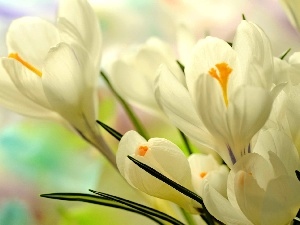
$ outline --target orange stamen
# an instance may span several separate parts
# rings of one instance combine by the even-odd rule
[[[12,58],[18,61],[27,68],[36,74],[41,77],[42,76],[42,72],[27,62],[22,59],[18,54],[19,53],[12,53],[7,57]]]
[[[146,146],[139,146],[139,148],[137,150],[137,154],[141,156],[143,156],[147,153],[148,149],[148,147]]]
[[[217,64],[214,66],[217,68],[218,72],[218,74],[215,68],[211,68],[208,73],[214,78],[218,81],[222,89],[224,101],[227,107],[228,105],[227,87],[229,76],[232,72],[232,68],[229,67],[227,63],[224,62]]]
[[[202,178],[204,178],[207,174],[207,172],[202,172],[198,175]]]

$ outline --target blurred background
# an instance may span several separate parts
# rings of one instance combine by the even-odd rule
[[[148,220],[122,211],[83,203],[69,203],[39,198],[41,193],[62,192],[86,192],[90,188],[133,199],[140,198],[105,161],[98,153],[68,129],[52,122],[37,120],[20,116],[0,107],[0,225],[30,225],[59,224],[63,225],[100,224],[127,224],[123,218],[128,216],[128,224],[147,224]],[[91,0],[90,2],[98,16],[101,24],[103,35],[103,44],[102,65],[105,69],[116,57],[130,46],[143,43],[151,36],[158,37],[174,46],[176,42],[176,30],[179,24],[185,24],[196,38],[202,38],[207,35],[216,36],[231,42],[237,26],[240,22],[244,13],[248,20],[256,23],[265,31],[271,41],[275,57],[279,56],[288,49],[292,48],[291,52],[300,51],[300,37],[296,30],[291,26],[278,1],[274,0],[154,0]],[[0,56],[7,56],[5,40],[5,35],[11,21],[22,16],[39,16],[54,23],[59,0],[0,0]],[[99,119],[123,133],[132,127],[126,116],[108,89],[99,80],[99,96],[100,106]],[[136,110],[152,137],[165,137],[180,145],[182,145],[175,129],[166,122],[152,115]],[[104,134],[111,147],[116,151],[117,143],[112,138]]]

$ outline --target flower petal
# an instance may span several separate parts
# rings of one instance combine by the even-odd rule
[[[236,33],[233,43],[233,49],[238,53],[240,70],[241,74],[251,74],[251,76],[244,76],[244,84],[258,86],[266,89],[270,89],[272,84],[273,78],[273,57],[270,42],[265,34],[258,26],[253,23],[243,20],[238,27]],[[260,67],[262,70],[262,74],[258,73],[259,69],[256,67]]]
[[[253,151],[263,156],[267,159],[269,158],[268,153],[269,151],[274,152],[284,165],[289,175],[294,176],[295,170],[299,169],[299,156],[297,150],[294,145],[291,139],[282,131],[277,130],[273,129],[269,129],[260,132]]]
[[[78,46],[71,46],[64,43],[62,43],[51,49],[46,59],[42,79],[43,87],[47,98],[53,109],[67,119],[74,126],[81,126],[78,124],[76,125],[78,118],[85,118],[90,126],[94,126],[95,122],[95,113],[96,111],[94,103],[95,86],[96,82],[95,83],[96,72],[87,52]],[[76,128],[80,130],[79,127]]]
[[[46,108],[51,110],[51,106],[50,106],[46,97],[43,90],[42,84],[41,77],[36,74],[24,66],[18,61],[14,59],[8,58],[3,58],[2,57],[1,62],[4,68],[17,88],[22,94],[26,96],[34,102]]]
[[[156,38],[150,38],[146,43],[133,51],[123,55],[121,59],[117,60],[112,66],[111,77],[111,81],[118,93],[132,103],[151,112],[152,111],[161,112],[154,97],[154,88],[155,80],[158,74],[158,68],[163,63],[167,65],[179,81],[185,82],[184,76],[179,66],[176,62],[175,57],[170,48],[170,46]]]
[[[0,97],[0,101],[3,106],[11,110],[23,115],[28,116],[39,118],[48,118],[46,119],[53,118],[58,119],[59,117],[56,113],[51,111],[36,103],[19,91],[11,80],[9,76],[6,72],[3,67],[0,67],[0,90],[1,88]]]
[[[272,104],[272,99],[269,93],[261,88],[246,86],[238,89],[235,94],[235,98],[229,103],[228,108],[227,116],[228,130],[229,130],[227,139],[236,158],[237,159],[249,152],[248,145],[251,139],[256,132],[258,132],[265,123],[269,116],[271,110]]]
[[[293,220],[297,213],[300,207],[300,195],[299,197],[300,183],[296,178],[292,178],[287,176],[280,176],[282,177],[270,181],[266,190],[266,194],[264,200],[262,210],[262,215],[261,224],[264,225],[272,224],[277,225],[287,224]]]
[[[41,19],[37,17],[22,17],[24,18],[17,19],[12,22],[7,33],[7,44],[9,53],[16,53],[24,60],[38,69],[42,70],[43,63],[50,48],[54,46],[58,43],[60,39],[57,30],[55,26],[49,22]]]
[[[59,7],[58,18],[61,17],[67,19],[65,20],[58,19],[58,26],[63,35],[64,40],[68,35],[71,39],[76,37],[83,42],[79,43],[79,44],[85,47],[92,57],[95,66],[99,66],[101,56],[102,40],[101,32],[99,23],[95,13],[92,8],[86,0],[61,0]]]
[[[243,214],[238,208],[234,208],[227,199],[218,192],[210,185],[207,182],[204,187],[204,192],[203,197],[204,203],[210,213],[217,219],[225,224],[238,225],[253,225]]]
[[[186,135],[203,144],[210,147],[214,146],[214,142],[208,131],[204,127],[202,122],[196,112],[193,105],[189,94],[186,88],[179,82],[168,68],[164,65],[162,65],[159,70],[159,75],[156,82],[156,88],[155,92],[156,98],[161,107],[175,126],[186,134]],[[176,101],[173,100],[176,99]]]
[[[131,162],[127,157],[129,155],[133,155],[138,145],[148,142],[144,138],[135,131],[132,130],[125,133],[120,141],[118,148],[118,150],[116,156],[116,162],[119,170],[123,177],[125,177],[128,182],[133,186],[134,186],[130,181],[128,178],[129,173],[128,172],[128,164],[133,162]]]
[[[262,203],[264,195],[264,190],[258,185],[256,181],[251,174],[248,173],[244,171],[240,171],[236,173],[234,180],[234,186],[236,198],[239,206],[242,211],[247,218],[254,224],[260,224],[261,222],[261,213]]]

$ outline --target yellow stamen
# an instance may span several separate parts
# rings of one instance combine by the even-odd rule
[[[146,146],[139,146],[139,148],[137,150],[137,155],[143,156],[147,153],[148,149],[148,147]]]
[[[18,54],[19,53],[12,53],[7,57],[12,58],[18,61],[27,68],[36,74],[41,77],[42,76],[42,72],[27,62],[22,59]]]
[[[202,178],[204,178],[207,174],[207,172],[202,172],[198,175]]]
[[[227,107],[228,105],[227,87],[229,76],[232,72],[232,68],[229,67],[227,63],[224,62],[217,64],[214,66],[217,68],[218,72],[218,74],[215,68],[211,68],[208,73],[214,78],[218,81],[222,89],[224,101]]]

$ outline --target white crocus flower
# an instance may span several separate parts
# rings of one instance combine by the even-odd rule
[[[184,79],[180,72],[181,70],[179,66],[176,62],[175,56],[170,46],[166,43],[157,38],[151,37],[153,38],[148,39],[146,43],[136,48],[130,49],[114,62],[112,65],[110,73],[110,81],[117,92],[130,103],[148,111],[160,114],[161,110],[157,104],[154,94],[154,86],[158,68],[163,63],[167,64],[170,69],[178,77],[176,78],[182,80]]]
[[[4,106],[23,115],[54,120],[69,124],[89,142],[95,146],[114,164],[115,162],[114,155],[109,149],[100,135],[95,122],[98,108],[96,92],[97,79],[99,68],[101,49],[101,34],[96,16],[91,7],[86,0],[63,0],[60,6],[57,27],[50,23],[41,19],[33,17],[26,17],[13,21],[7,33],[7,43],[9,55],[0,59],[1,63],[0,88],[1,86],[0,103]]]
[[[198,195],[201,196],[203,195],[203,188],[206,181],[207,181],[220,193],[224,196],[226,196],[226,190],[227,178],[229,171],[228,167],[224,165],[220,165],[218,161],[211,155],[207,155],[198,153],[194,153],[187,158],[189,162],[191,170],[193,187]]]
[[[298,51],[292,55],[287,61],[278,59],[275,60],[276,75],[276,79],[277,83],[281,83],[286,82],[284,88],[278,95],[273,104],[273,108],[267,123],[265,127],[268,128],[272,127],[277,128],[284,130],[287,135],[291,137],[300,155],[300,133],[299,129],[300,123],[300,78],[299,74],[300,70],[300,55]]]
[[[166,66],[162,66],[157,82],[156,97],[163,109],[176,126],[194,139],[216,150],[230,168],[241,157],[251,151],[250,141],[252,137],[265,123],[271,110],[272,102],[271,88],[273,79],[273,60],[269,41],[261,29],[251,22],[242,21],[237,30],[232,47],[224,41],[213,37],[208,37],[199,41],[194,48],[190,58],[185,67],[186,84],[175,79],[173,74]]]
[[[214,187],[208,183],[205,184],[204,193],[204,202],[211,214],[224,223],[235,225],[239,224],[266,225],[270,224],[279,225],[288,224],[296,215],[300,206],[300,198],[299,194],[300,184],[295,175],[295,170],[299,168],[299,157],[291,140],[286,134],[277,130],[268,130],[260,132],[253,153],[243,156],[233,167],[228,176],[227,189],[228,198],[219,193]]]
[[[300,7],[300,2],[297,0],[282,0],[278,1],[280,2],[292,25],[299,31],[300,31],[300,11],[299,13]]]
[[[193,191],[191,180],[191,173],[188,161],[180,149],[174,143],[162,138],[152,138],[147,141],[135,131],[129,131],[121,138],[116,156],[117,166],[121,174],[127,181],[132,186],[150,195],[171,201],[179,205],[189,211],[193,213],[197,212],[194,207],[198,207],[201,206],[188,197],[177,191],[175,189],[161,181],[140,168],[127,158],[128,155],[151,167],[175,182]]]

